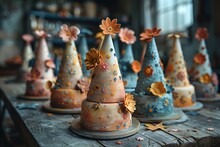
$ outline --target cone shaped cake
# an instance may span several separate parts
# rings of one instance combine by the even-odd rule
[[[45,86],[47,81],[53,79],[53,70],[51,69],[55,68],[55,66],[51,58],[46,41],[46,37],[49,36],[43,31],[38,31],[38,30],[35,32],[38,37],[39,37],[39,41],[37,49],[35,51],[35,61],[30,73],[26,76],[27,81],[26,84],[26,91],[25,95],[33,97],[33,99],[36,98],[49,98],[51,93]]]
[[[80,41],[78,49],[79,56],[81,57],[82,65],[82,70],[83,74],[85,77],[89,77],[90,75],[90,70],[87,70],[86,67],[84,60],[86,59],[86,53],[87,53],[89,49],[88,48],[86,36],[86,34],[91,34],[91,32],[89,31],[83,31],[80,37]]]
[[[195,87],[196,93],[197,98],[200,100],[204,99],[205,100],[211,100],[216,98],[219,97],[217,94],[218,80],[216,74],[213,74],[209,58],[208,52],[206,47],[205,40],[206,39],[208,38],[208,33],[206,28],[198,28],[195,36],[200,42],[200,44],[197,52],[194,57],[194,62],[192,67],[190,71],[190,75],[191,77],[192,83]]]
[[[116,19],[111,21],[108,17],[106,20],[102,20],[102,24],[100,27],[106,35],[103,42],[100,50],[96,49],[92,49],[87,53],[85,62],[88,69],[93,69],[93,73],[91,82],[88,94],[87,99],[83,101],[82,105],[81,118],[80,123],[82,127],[87,130],[86,134],[82,134],[82,132],[76,130],[76,127],[73,131],[81,135],[93,138],[109,139],[128,136],[133,134],[137,132],[139,128],[139,124],[136,119],[136,127],[133,126],[131,114],[135,109],[135,102],[133,99],[133,95],[129,94],[125,94],[125,91],[121,75],[119,68],[117,59],[111,36],[119,32],[120,25],[118,24]],[[97,132],[91,136],[87,135],[92,132]],[[74,129],[74,120],[72,126]],[[112,134],[108,132],[115,132]],[[106,137],[106,132],[108,134]]]
[[[26,43],[23,53],[23,58],[22,65],[20,71],[18,75],[18,80],[25,81],[25,75],[31,71],[30,63],[31,59],[35,58],[34,57],[34,54],[32,50],[31,43],[33,40],[34,39],[32,35],[28,34],[24,34],[23,36],[22,34],[22,38]]]
[[[77,114],[79,111],[81,106],[82,100],[86,98],[86,96],[88,88],[88,82],[84,81],[82,72],[78,58],[78,53],[77,55],[76,47],[74,42],[77,38],[77,36],[80,32],[80,31],[77,27],[73,26],[69,27],[65,24],[61,26],[61,30],[59,34],[60,37],[62,37],[63,41],[67,42],[66,45],[66,49],[64,52],[62,59],[58,76],[56,83],[53,86],[53,82],[49,81],[48,80],[47,87],[51,89],[51,97],[50,106],[53,108],[67,109],[71,109],[72,111],[70,112],[74,113],[74,110]],[[60,112],[64,112],[61,110]],[[58,110],[57,113],[59,113],[59,112]]]
[[[141,69],[141,65],[138,61],[134,60],[132,49],[132,44],[136,41],[136,37],[134,35],[134,31],[130,30],[127,28],[121,28],[120,31],[119,35],[120,39],[124,43],[124,48],[122,49],[122,53],[121,58],[119,63],[121,68],[122,76],[125,88],[126,88],[126,91],[134,91],[134,90],[136,86],[138,77],[137,74]]]
[[[154,122],[173,119],[177,119],[180,118],[180,113],[175,115],[174,111],[172,95],[173,88],[170,85],[166,84],[166,83],[163,72],[163,66],[160,59],[157,49],[156,42],[155,44],[154,36],[158,36],[160,31],[161,30],[156,28],[150,29],[146,29],[145,32],[140,35],[141,36],[141,40],[146,40],[148,44],[141,70],[138,81],[137,82],[137,86],[135,90],[134,95],[137,105],[137,109],[134,114],[140,121],[145,122]]]
[[[181,46],[179,38],[181,34],[171,34],[167,37],[169,37],[173,39],[173,46],[171,50],[169,55],[169,59],[166,71],[166,77],[167,79],[173,87],[174,89],[173,94],[174,106],[179,108],[183,108],[183,110],[187,110],[186,107],[189,110],[197,110],[202,108],[202,104],[198,102],[196,103],[195,89],[193,85],[190,84],[188,77],[187,70],[185,65],[185,61],[183,55]]]

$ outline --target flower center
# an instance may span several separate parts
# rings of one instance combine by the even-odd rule
[[[114,29],[110,26],[110,27],[107,28],[107,31],[110,32]]]
[[[153,109],[151,107],[148,111],[151,113],[153,112]]]

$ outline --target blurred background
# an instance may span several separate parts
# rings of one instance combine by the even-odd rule
[[[139,38],[139,34],[144,31],[145,28],[150,28],[157,26],[162,29],[161,36],[157,38],[158,49],[161,57],[166,65],[167,57],[171,44],[171,42],[166,38],[167,34],[177,32],[184,32],[188,33],[189,37],[181,40],[183,51],[188,65],[190,67],[195,49],[198,42],[194,37],[195,32],[197,27],[207,27],[209,33],[209,37],[206,41],[209,54],[213,69],[217,71],[220,67],[217,60],[220,56],[219,46],[220,36],[220,20],[218,16],[220,3],[218,0],[147,0],[81,0],[31,0],[27,1],[19,0],[1,0],[0,11],[0,75],[4,75],[13,74],[13,68],[18,68],[20,60],[16,56],[20,56],[24,47],[24,42],[21,38],[21,34],[28,33],[33,34],[33,31],[37,29],[44,29],[53,36],[47,40],[52,53],[60,53],[59,50],[63,48],[64,44],[61,39],[56,36],[58,32],[61,24],[65,23],[71,25],[76,25],[81,28],[86,28],[92,31],[93,35],[87,37],[89,47],[95,47],[95,34],[100,31],[98,26],[102,18],[110,17],[111,18],[117,18],[123,27],[128,27],[135,31],[135,35]],[[137,41],[133,46],[133,50],[135,59],[139,60],[143,48],[141,42]],[[12,57],[14,57],[14,61],[18,60],[15,67],[9,64],[15,64],[6,61]],[[37,42],[32,42],[32,45],[34,49]],[[11,73],[7,73],[6,69],[11,69]]]

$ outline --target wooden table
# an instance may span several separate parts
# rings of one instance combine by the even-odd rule
[[[29,104],[35,103],[42,104],[45,102],[35,101],[28,101],[17,99],[16,96],[20,94],[24,93],[25,88],[25,84],[11,83],[5,84],[5,81],[9,78],[0,78],[0,98],[4,103],[11,116],[11,117],[21,133],[27,145],[32,147],[37,146],[49,147],[50,146],[55,147],[66,146],[87,147],[112,146],[116,146],[135,147],[139,145],[143,147],[150,146],[206,146],[204,147],[213,146],[220,146],[220,109],[219,111],[220,102],[210,103],[205,104],[205,108],[197,113],[188,114],[190,120],[184,124],[172,125],[168,127],[166,131],[159,130],[154,132],[145,129],[144,124],[141,124],[141,130],[136,134],[130,137],[122,139],[114,140],[95,140],[84,138],[74,134],[69,130],[69,126],[71,121],[80,115],[58,115],[54,114],[46,113],[41,110],[41,106],[38,106],[36,110],[26,109],[18,110],[17,105],[22,103]],[[145,140],[141,141],[136,140],[137,137],[141,137]],[[123,143],[120,145],[115,142],[120,141]],[[208,128],[215,128],[211,132]]]

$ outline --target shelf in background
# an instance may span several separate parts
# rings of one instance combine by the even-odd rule
[[[42,11],[34,11],[34,10],[29,12],[29,16],[33,16],[42,18],[50,20],[57,20],[65,22],[74,22],[84,24],[94,24],[99,25],[102,19],[97,18],[81,17],[77,17],[73,16],[65,17],[59,16],[58,14]],[[119,22],[121,25],[126,26],[129,24],[126,22]]]

